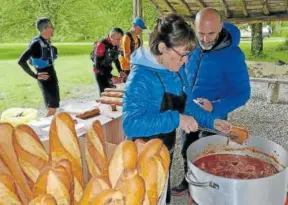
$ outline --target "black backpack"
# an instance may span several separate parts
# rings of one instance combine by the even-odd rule
[[[93,63],[94,63],[95,53],[96,52],[94,52],[96,48],[96,43],[97,45],[98,41],[95,41],[93,45],[93,49],[90,54],[90,58]]]

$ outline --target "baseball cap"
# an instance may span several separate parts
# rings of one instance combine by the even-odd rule
[[[139,17],[135,17],[134,21],[133,19],[133,24],[140,27],[142,30],[147,29],[147,27],[145,25],[144,21]]]

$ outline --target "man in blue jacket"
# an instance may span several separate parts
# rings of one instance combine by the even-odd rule
[[[205,8],[196,15],[195,22],[195,28],[199,46],[191,53],[185,67],[189,85],[192,91],[193,101],[205,110],[210,112],[222,119],[227,119],[228,113],[245,104],[250,97],[250,85],[247,66],[245,62],[245,56],[239,47],[240,37],[240,33],[238,28],[232,24],[228,23],[223,23],[220,15],[218,11],[212,8]],[[211,135],[211,133],[195,132],[187,135],[183,133],[182,140],[182,148],[181,152],[184,162],[184,169],[187,173],[187,160],[186,151],[190,144],[199,139],[199,135],[204,136]],[[185,179],[177,186],[172,188],[172,194],[176,196],[186,193],[188,189],[188,185]]]

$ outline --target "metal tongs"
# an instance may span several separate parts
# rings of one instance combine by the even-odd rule
[[[226,136],[228,139],[227,144],[228,144],[230,140],[231,140],[238,143],[238,144],[242,144],[247,141],[249,137],[249,133],[248,130],[242,127],[240,127],[232,126],[231,132],[227,134],[219,131],[206,128],[199,127],[200,132],[201,131],[205,131],[217,134],[224,136]]]

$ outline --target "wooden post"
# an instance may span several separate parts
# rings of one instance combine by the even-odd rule
[[[142,0],[133,0],[133,19],[137,16],[138,16],[143,19],[142,10]],[[139,37],[143,43],[142,38],[143,40],[143,36],[142,32],[139,36]]]
[[[276,83],[268,83],[267,101],[269,103],[277,103],[279,98],[279,93],[280,85],[277,81]]]

